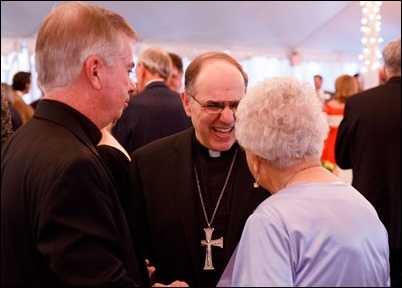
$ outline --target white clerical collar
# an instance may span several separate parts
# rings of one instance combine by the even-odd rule
[[[209,156],[213,158],[216,158],[221,156],[221,152],[219,151],[208,150]]]

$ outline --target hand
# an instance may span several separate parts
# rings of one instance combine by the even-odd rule
[[[186,282],[182,281],[179,281],[177,280],[175,281],[170,284],[166,285],[158,283],[156,283],[151,287],[189,287],[189,286]]]
[[[145,259],[145,263],[147,267],[148,275],[150,278],[155,271],[156,270],[154,266],[148,266],[149,264],[149,260],[147,259]]]

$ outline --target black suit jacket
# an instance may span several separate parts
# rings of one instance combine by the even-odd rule
[[[66,105],[59,102],[48,100],[41,100],[33,118],[17,130],[1,148],[1,283],[3,287],[18,286],[30,287],[43,286],[146,286],[140,275],[147,273],[145,265],[138,266],[145,259],[137,259],[132,242],[128,225],[111,177],[96,150],[96,145],[102,137],[99,129],[83,115]]]
[[[401,248],[401,77],[393,77],[383,85],[372,88],[357,94],[348,99],[345,106],[344,117],[339,127],[335,150],[336,162],[342,169],[353,168],[353,173],[352,185],[370,201],[376,209],[381,220],[387,229],[391,248]]]
[[[113,128],[112,133],[115,137],[130,154],[136,149],[162,137],[167,136],[186,129],[192,125],[190,118],[186,115],[180,98],[180,94],[170,89],[164,82],[159,81],[151,83],[140,93],[131,97],[127,108],[123,113],[121,117]]]
[[[148,256],[156,269],[156,281],[162,283],[169,283],[177,279],[185,281],[191,286],[199,286],[205,255],[205,249],[201,249],[200,240],[205,239],[202,228],[197,221],[199,196],[195,186],[194,163],[192,139],[194,131],[192,127],[184,131],[158,140],[135,151],[132,155],[130,174],[133,196],[132,204],[134,208],[132,210],[133,223],[139,225],[136,230],[141,233],[142,242],[148,252]],[[232,172],[235,180],[231,205],[230,217],[227,234],[224,240],[225,260],[226,265],[240,238],[244,224],[248,217],[261,202],[271,194],[262,188],[253,189],[254,180],[248,168],[244,151],[239,151],[236,165]]]

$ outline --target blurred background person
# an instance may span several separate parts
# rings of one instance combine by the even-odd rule
[[[25,102],[23,98],[24,95],[29,92],[31,85],[31,72],[25,72],[21,71],[16,73],[13,77],[12,83],[11,87],[13,92],[11,96],[11,102],[13,106],[17,111],[21,118],[23,125],[32,118],[34,112],[34,108]]]
[[[335,82],[335,93],[333,99],[332,99],[324,104],[324,110],[327,115],[328,124],[330,129],[326,141],[325,139],[321,160],[325,167],[331,167],[330,171],[336,174],[340,178],[346,182],[351,184],[352,178],[352,173],[351,169],[344,170],[338,167],[337,167],[335,159],[335,143],[339,125],[343,117],[345,103],[347,99],[358,92],[358,87],[354,77],[349,75],[340,75]]]
[[[322,86],[323,82],[323,78],[322,76],[317,74],[318,75],[314,75],[314,83],[315,89],[317,96],[323,101],[321,102],[326,102],[332,99],[334,93],[324,90]]]
[[[348,99],[345,104],[344,117],[339,127],[335,148],[335,154],[337,165],[344,169],[352,169],[353,173],[352,185],[358,190],[372,203],[388,231],[389,240],[391,271],[391,286],[400,287],[401,283],[401,40],[399,38],[387,44],[383,50],[384,71],[387,80],[384,84],[363,91]]]
[[[119,196],[121,199],[123,207],[127,202],[127,196],[129,193],[129,187],[128,173],[130,161],[131,159],[128,153],[115,138],[111,133],[111,130],[114,124],[115,123],[111,123],[101,130],[102,136],[97,146],[98,153],[106,164],[115,181],[117,188]]]
[[[130,155],[135,150],[155,140],[189,128],[192,124],[190,119],[185,112],[180,98],[180,94],[170,89],[166,83],[171,73],[172,67],[172,62],[167,52],[157,47],[150,47],[139,54],[135,71],[137,78],[137,94],[133,97],[131,97],[127,107],[124,111],[122,116],[112,129],[112,134]]]
[[[240,145],[245,149],[249,169],[260,185],[274,194],[260,204],[248,219],[243,231],[240,241],[218,285],[232,287],[343,287],[389,286],[389,271],[387,233],[374,208],[360,193],[349,184],[341,182],[338,177],[321,166],[320,159],[324,140],[328,132],[328,124],[320,101],[310,85],[300,83],[296,78],[286,76],[269,78],[261,82],[244,97],[237,110],[236,135]]]
[[[128,179],[130,161],[131,159],[128,153],[111,133],[111,130],[114,124],[115,123],[111,123],[105,127],[101,130],[102,136],[97,146],[97,150],[99,154],[102,158],[114,179],[118,194],[125,212],[126,213],[128,208],[127,206],[129,194],[129,177]],[[131,225],[130,227],[131,231],[133,232]]]
[[[353,76],[358,86],[358,92],[360,92],[364,90],[364,82],[363,77],[359,74],[361,73],[355,73]]]
[[[168,53],[172,61],[172,70],[167,82],[167,84],[171,90],[178,92],[182,92],[183,80],[183,63],[181,57],[174,53],[170,52]]]
[[[13,132],[12,128],[11,115],[8,100],[2,85],[1,90],[1,144],[7,140],[9,136],[11,136]]]
[[[114,137],[111,133],[111,130],[115,123],[111,123],[102,129],[101,128],[102,136],[98,144],[97,150],[102,159],[113,178],[117,193],[124,212],[126,216],[132,239],[133,244],[136,248],[137,256],[145,259],[145,257],[143,253],[131,218],[129,217],[131,208],[129,202],[130,204],[129,171],[130,163],[131,159],[128,153]],[[167,286],[178,287],[188,287],[187,283],[180,281],[175,281],[168,285],[157,283],[153,283],[155,279],[153,274],[155,271],[155,266],[148,266],[150,260],[146,259],[145,262],[147,266],[149,276],[154,287],[163,287]],[[130,93],[136,93],[134,88]]]
[[[12,130],[15,131],[22,125],[22,119],[20,115],[13,105],[12,106],[11,100],[13,96],[13,92],[11,86],[8,84],[3,82],[1,85],[4,94],[5,94],[8,104],[9,110],[10,110],[12,126]]]

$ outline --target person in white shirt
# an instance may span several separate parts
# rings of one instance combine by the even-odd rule
[[[323,77],[322,76],[317,74],[318,75],[314,75],[314,84],[317,96],[324,102],[326,102],[332,99],[333,95],[333,93],[328,91],[325,91],[322,86],[323,81]]]

